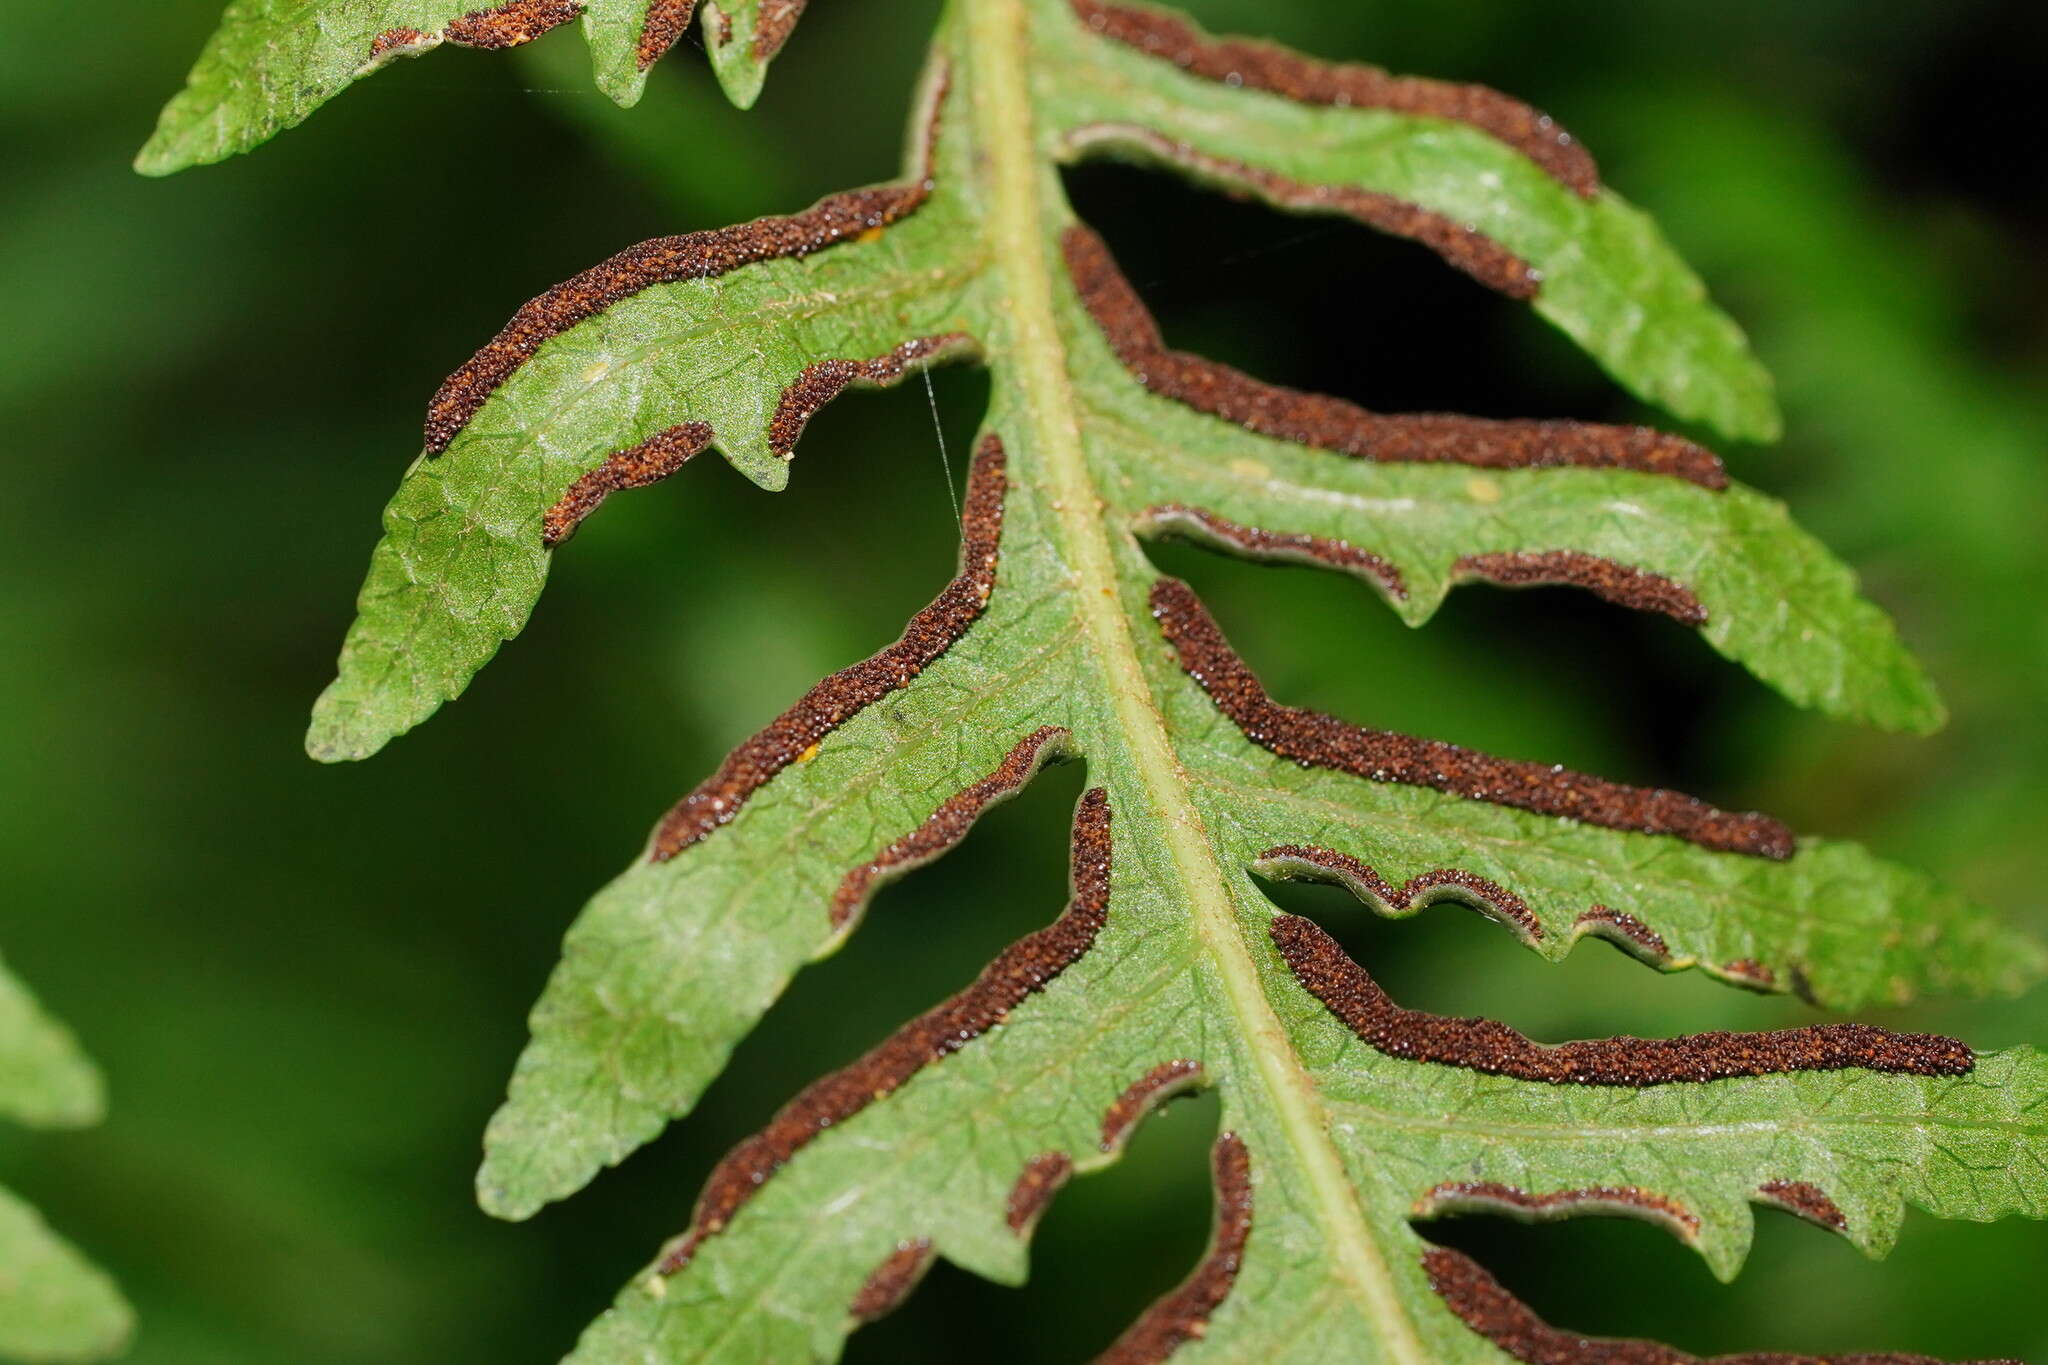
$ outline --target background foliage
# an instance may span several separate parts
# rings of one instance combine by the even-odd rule
[[[1075,770],[1057,770],[973,835],[971,850],[885,892],[849,951],[804,977],[688,1122],[582,1196],[521,1227],[491,1223],[470,1202],[476,1143],[570,914],[638,847],[650,819],[815,677],[886,642],[952,569],[955,534],[921,384],[843,401],[815,422],[790,491],[770,499],[712,460],[658,491],[615,499],[556,568],[549,607],[451,714],[362,768],[315,768],[297,746],[391,482],[413,453],[425,393],[526,295],[635,239],[799,207],[823,191],[892,175],[907,92],[935,3],[817,7],[752,115],[734,114],[682,50],[628,115],[591,90],[570,34],[513,55],[445,51],[384,73],[271,149],[162,184],[133,179],[125,164],[216,14],[215,0],[117,3],[89,28],[64,6],[1,0],[0,106],[13,182],[0,207],[0,294],[11,306],[0,392],[14,505],[0,573],[0,851],[12,873],[0,944],[109,1073],[111,1122],[88,1134],[0,1135],[7,1179],[119,1277],[140,1310],[139,1362],[549,1360],[686,1213],[708,1165],[793,1090],[946,991],[1059,902]],[[1496,84],[1564,116],[1747,324],[1781,381],[1791,436],[1776,450],[1725,449],[1735,476],[1790,498],[1803,523],[1855,563],[1942,683],[1956,721],[1934,741],[1879,736],[1793,711],[1679,629],[1552,594],[1464,591],[1426,632],[1410,633],[1348,581],[1162,551],[1210,599],[1278,695],[1353,717],[1771,809],[1805,830],[1855,836],[2045,928],[2048,736],[2035,705],[2048,629],[2030,594],[2044,579],[2048,409],[2031,380],[2048,354],[2045,181],[2021,105],[2048,23],[2014,3],[1846,3],[1329,4],[1202,0],[1187,7],[1212,30],[1263,31],[1318,53]],[[1380,407],[1625,418],[1626,400],[1522,310],[1361,229],[1214,203],[1157,176],[1092,167],[1073,186],[1178,344]],[[1711,1351],[1766,1346],[2048,1353],[2037,1287],[2048,1227],[1942,1225],[1917,1215],[1885,1264],[1788,1218],[1764,1215],[1750,1269],[1729,1288],[1657,1229],[1610,1219],[1530,1229],[1469,1220],[1454,1233],[1553,1320]],[[854,1338],[848,1359],[1072,1360],[1098,1347],[1197,1256],[1207,1227],[1208,1100],[1143,1129],[1128,1162],[1063,1194],[1039,1232],[1032,1285],[1009,1292],[939,1269],[903,1313]],[[1801,1022],[1804,1010],[1590,952],[1550,969],[1469,916],[1364,925],[1375,971],[1407,1003],[1453,1013],[1486,1009],[1543,1038]],[[2048,998],[1878,1019],[1960,1032],[1984,1048],[2048,1039]],[[985,381],[936,375],[957,469]],[[968,905],[968,933],[926,932]]]

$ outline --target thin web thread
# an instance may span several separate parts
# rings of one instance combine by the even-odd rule
[[[929,367],[922,367],[921,372],[926,390],[945,477],[945,482],[955,521],[960,520],[961,512],[947,448],[937,406],[935,393]]]

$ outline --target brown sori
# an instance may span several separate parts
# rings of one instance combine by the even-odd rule
[[[506,4],[465,14],[450,22],[443,31],[445,39],[459,45],[484,49],[503,49],[533,41],[552,29],[579,16],[585,8],[581,0],[511,0]]]
[[[1578,916],[1574,924],[1575,932],[1602,937],[1651,962],[1658,963],[1668,960],[1671,954],[1665,938],[1634,915],[1602,905],[1597,905]]]
[[[984,612],[996,578],[1006,485],[1005,456],[1001,441],[993,433],[984,437],[970,472],[964,508],[961,571],[929,606],[914,615],[900,640],[867,659],[822,680],[785,713],[730,753],[719,769],[679,802],[657,827],[648,856],[655,862],[668,860],[731,820],[756,790],[840,726],[886,694],[904,688],[957,641]]]
[[[1701,1219],[1671,1199],[1634,1186],[1602,1186],[1554,1191],[1538,1195],[1514,1186],[1484,1180],[1441,1183],[1424,1194],[1414,1206],[1416,1217],[1429,1217],[1469,1210],[1506,1211],[1536,1220],[1546,1220],[1588,1212],[1619,1212],[1671,1225],[1689,1240],[1697,1236]]]
[[[1203,1081],[1203,1068],[1199,1062],[1189,1059],[1177,1059],[1154,1067],[1125,1090],[1106,1110],[1101,1121],[1099,1143],[1100,1151],[1112,1152],[1122,1145],[1144,1116],[1174,1096],[1196,1087]]]
[[[1394,75],[1373,66],[1322,62],[1267,42],[1207,37],[1179,15],[1099,0],[1071,0],[1075,14],[1099,34],[1170,62],[1196,76],[1271,93],[1306,104],[1387,110],[1466,123],[1510,145],[1576,194],[1590,198],[1601,190],[1597,166],[1588,152],[1550,117],[1489,87]]]
[[[636,51],[636,67],[643,72],[648,70],[669,51],[687,29],[695,10],[696,0],[649,0],[644,14]]]
[[[863,360],[830,359],[810,364],[781,394],[768,426],[770,448],[775,454],[788,459],[810,418],[851,384],[890,385],[902,379],[910,366],[971,345],[970,338],[961,332],[908,340],[882,356]]]
[[[1211,1154],[1216,1206],[1214,1228],[1208,1253],[1187,1280],[1149,1308],[1097,1361],[1095,1365],[1153,1365],[1168,1358],[1181,1344],[1204,1335],[1209,1320],[1227,1298],[1238,1275],[1252,1223],[1253,1205],[1249,1152],[1235,1132],[1219,1135]]]
[[[933,1260],[933,1244],[928,1237],[901,1242],[871,1273],[849,1305],[849,1315],[857,1322],[865,1324],[881,1318],[901,1305],[924,1275]]]
[[[1431,249],[1448,264],[1495,291],[1520,300],[1532,300],[1540,294],[1541,276],[1529,263],[1477,229],[1398,197],[1348,186],[1302,182],[1253,165],[1208,154],[1140,125],[1100,124],[1077,129],[1067,141],[1076,150],[1098,143],[1115,143],[1120,149],[1139,148],[1147,155],[1201,179],[1254,194],[1290,211],[1337,213],[1382,232],[1411,239]]]
[[[834,930],[841,929],[870,898],[879,882],[924,864],[959,844],[983,812],[1021,790],[1044,764],[1063,753],[1070,733],[1061,727],[1047,726],[1039,728],[1013,746],[990,773],[942,802],[919,827],[892,842],[873,859],[845,874],[829,904],[829,921]]]
[[[435,41],[434,37],[416,28],[401,27],[382,32],[373,38],[369,51],[369,59],[374,64],[393,54],[413,52],[429,45]]]
[[[1049,1151],[1034,1156],[1027,1162],[1014,1183],[1006,1201],[1006,1226],[1019,1237],[1028,1235],[1053,1197],[1072,1175],[1074,1163],[1065,1152]]]
[[[1553,585],[1578,587],[1612,603],[1635,610],[1660,613],[1689,626],[1704,626],[1709,613],[1689,588],[1661,575],[1582,552],[1562,551],[1488,553],[1462,557],[1454,564],[1454,576],[1514,587]]]
[[[714,435],[711,426],[701,422],[689,422],[666,429],[633,446],[613,453],[603,463],[578,478],[542,516],[542,544],[551,550],[567,540],[584,519],[594,512],[611,493],[650,485],[668,477],[708,446]]]
[[[1776,974],[1772,969],[1753,958],[1744,958],[1727,963],[1716,969],[1719,975],[1737,984],[1761,991],[1775,990],[1777,979]]]
[[[1272,532],[1231,522],[1208,510],[1179,504],[1153,506],[1140,515],[1141,524],[1156,530],[1166,530],[1258,560],[1309,563],[1369,578],[1395,600],[1404,600],[1408,594],[1399,569],[1379,555],[1345,541],[1304,534]]]
[[[1369,460],[1392,463],[1447,463],[1499,469],[1575,466],[1629,470],[1680,478],[1713,490],[1727,487],[1727,475],[1717,456],[1691,442],[1643,426],[1622,427],[1563,420],[1499,420],[1437,414],[1380,415],[1338,398],[1271,385],[1204,357],[1167,348],[1156,323],[1098,235],[1076,224],[1062,234],[1063,257],[1079,298],[1125,367],[1150,391],[1259,434]]]
[[[1824,1191],[1811,1183],[1779,1179],[1766,1182],[1759,1187],[1758,1194],[1763,1201],[1793,1213],[1819,1225],[1838,1232],[1847,1232],[1848,1220],[1842,1211]]]
[[[1306,918],[1282,913],[1274,918],[1269,934],[1297,981],[1364,1043],[1385,1055],[1548,1084],[1637,1087],[1791,1073],[1863,1069],[1877,1072],[1931,1076],[1965,1075],[1975,1067],[1975,1056],[1964,1043],[1938,1035],[1902,1033],[1851,1022],[1756,1033],[1716,1031],[1665,1039],[1616,1037],[1542,1046],[1504,1023],[1484,1018],[1443,1016],[1399,1007],[1325,931]]]
[[[432,455],[442,452],[496,390],[546,342],[625,299],[655,285],[716,277],[764,260],[805,256],[901,220],[924,204],[931,191],[930,162],[947,82],[942,71],[932,86],[926,116],[925,168],[908,182],[835,194],[797,215],[759,219],[747,224],[644,241],[548,290],[525,304],[496,336],[445,381],[430,402],[425,427],[426,450]]]
[[[1192,590],[1178,579],[1161,578],[1151,590],[1151,609],[1184,669],[1251,741],[1303,766],[1325,768],[1376,781],[1431,788],[1457,796],[1626,831],[1677,837],[1705,848],[1775,859],[1790,858],[1796,845],[1790,830],[1774,819],[1756,813],[1726,813],[1683,793],[1623,785],[1550,765],[1501,758],[1439,741],[1355,726],[1326,715],[1276,704],[1228,643]]]
[[[1894,1353],[1865,1353],[1820,1357],[1812,1355],[1763,1352],[1714,1357],[1709,1361],[1655,1342],[1599,1339],[1550,1327],[1466,1254],[1440,1246],[1425,1253],[1422,1262],[1432,1288],[1467,1326],[1523,1365],[1942,1365],[1929,1357]],[[1981,1365],[2021,1365],[2010,1360]]]
[[[808,0],[761,0],[752,43],[752,53],[757,60],[765,61],[774,57],[786,43],[801,18]]]
[[[705,1240],[723,1230],[737,1211],[806,1144],[900,1088],[926,1066],[941,1060],[999,1024],[1030,995],[1043,990],[1091,949],[1106,920],[1112,867],[1111,814],[1105,789],[1093,788],[1083,795],[1073,823],[1071,866],[1073,898],[1058,920],[1005,948],[970,987],[907,1024],[854,1063],[813,1083],[782,1109],[764,1129],[737,1145],[714,1169],[699,1200],[691,1228],[661,1259],[660,1272],[671,1275],[685,1267]]]
[[[1335,881],[1362,896],[1368,896],[1382,903],[1389,914],[1397,915],[1448,898],[1470,904],[1533,941],[1543,939],[1544,929],[1522,898],[1487,879],[1456,869],[1434,869],[1414,876],[1397,887],[1385,880],[1373,867],[1347,855],[1315,846],[1285,845],[1266,850],[1259,857],[1259,870],[1283,876]]]

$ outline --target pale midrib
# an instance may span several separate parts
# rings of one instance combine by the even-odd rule
[[[986,222],[1010,311],[1005,362],[1016,376],[1031,424],[1031,448],[1047,476],[1059,546],[1072,574],[1077,611],[1181,881],[1198,939],[1214,964],[1233,1015],[1315,1199],[1318,1218],[1337,1268],[1355,1288],[1387,1361],[1423,1365],[1429,1362],[1386,1258],[1361,1209],[1320,1113],[1317,1095],[1268,1001],[1146,678],[1124,611],[1100,496],[1086,463],[1054,308],[1033,111],[1025,69],[1028,29],[1023,0],[963,0],[976,129],[992,203]]]

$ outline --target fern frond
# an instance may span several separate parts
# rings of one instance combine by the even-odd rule
[[[576,921],[486,1145],[480,1199],[511,1218],[569,1194],[687,1112],[798,970],[855,933],[873,887],[955,847],[979,815],[1056,760],[1085,762],[1069,906],[949,998],[803,1092],[714,1171],[692,1220],[583,1339],[581,1363],[833,1359],[849,1330],[899,1302],[935,1256],[1006,1283],[1023,1278],[1030,1228],[1063,1181],[1109,1163],[1152,1107],[1195,1086],[1221,1092],[1215,1245],[1187,1282],[1108,1347],[1107,1359],[1438,1362],[1567,1359],[1554,1333],[1466,1260],[1427,1241],[1428,1220],[1458,1210],[1649,1217],[1731,1275],[1746,1253],[1755,1203],[1788,1207],[1880,1253],[1909,1205],[1960,1219],[2048,1212],[2048,1062],[2031,1049],[1979,1056],[1960,1041],[1841,1022],[1771,1033],[1538,1044],[1496,1021],[1435,1017],[1393,1002],[1320,926],[1276,910],[1261,880],[1331,880],[1383,916],[1463,903],[1553,961],[1590,934],[1646,962],[1846,1009],[1939,991],[2012,992],[2042,974],[2043,951],[1980,908],[1851,844],[1799,837],[1772,817],[1317,714],[1270,696],[1189,587],[1161,576],[1144,550],[1158,536],[1354,575],[1419,626],[1458,582],[1560,583],[1675,620],[1802,706],[1895,729],[1928,731],[1943,713],[1931,686],[1847,569],[1699,443],[1640,427],[1370,412],[1173,350],[1060,188],[1059,165],[1095,155],[1135,159],[1293,211],[1339,215],[1426,244],[1454,268],[1537,309],[1630,390],[1735,439],[1769,438],[1779,423],[1765,374],[1699,282],[1556,122],[1496,92],[1329,64],[1105,0],[955,0],[935,41],[901,182],[832,196],[800,214],[637,245],[533,300],[435,396],[420,457],[391,505],[335,682],[318,704],[308,746],[321,759],[362,758],[431,714],[523,626],[569,533],[610,495],[676,476],[711,448],[764,489],[782,488],[809,416],[845,389],[972,357],[993,377],[964,512],[961,569],[895,643],[819,682],[681,800],[634,863]],[[1600,1346],[1615,1361],[1679,1361],[1661,1346]],[[756,35],[791,8],[761,5]]]

